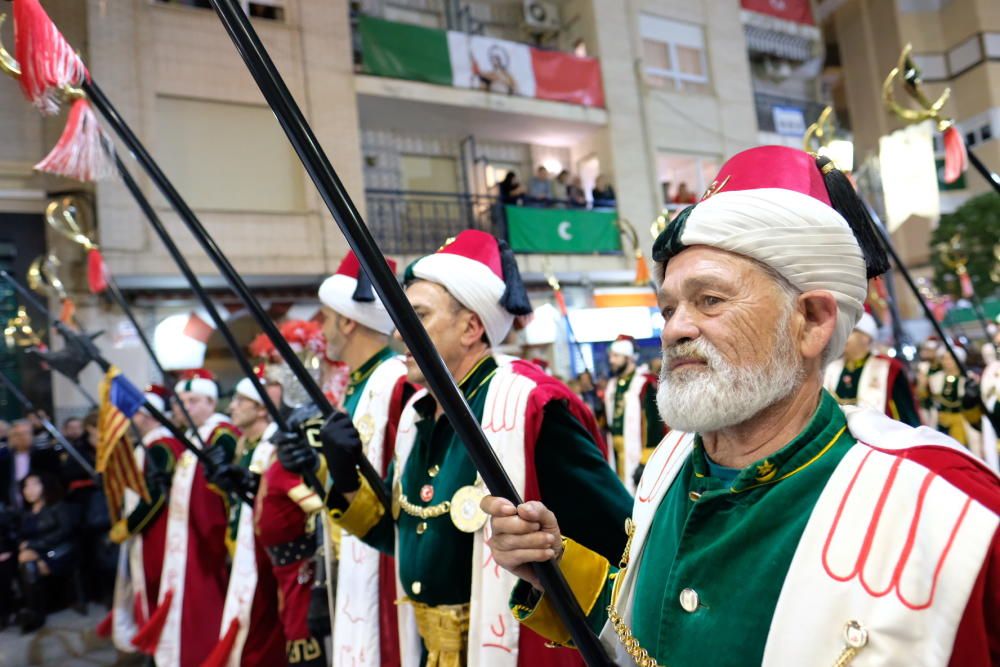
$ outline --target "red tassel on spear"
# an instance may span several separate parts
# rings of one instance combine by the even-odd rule
[[[68,43],[37,0],[14,0],[13,14],[15,33],[15,57],[21,66],[20,83],[23,92],[29,101],[46,114],[58,113],[60,97],[67,87],[77,86],[90,75],[79,56]]]
[[[964,173],[968,165],[968,156],[966,146],[963,138],[954,124],[950,124],[943,132],[943,142],[945,151],[944,174],[944,182],[950,184],[954,182]]]
[[[73,100],[65,128],[55,148],[35,166],[37,170],[83,181],[93,181],[112,175],[114,170],[110,154],[112,144],[99,125],[96,115],[82,92],[74,87],[90,77],[83,62],[54,25],[37,0],[14,0],[15,63],[4,51],[4,71],[17,78],[25,97],[44,114],[56,114],[62,101]]]
[[[57,144],[47,156],[33,167],[37,170],[85,182],[103,179],[114,175],[114,167],[109,156],[110,140],[101,128],[90,103],[83,97],[73,102],[64,130]]]

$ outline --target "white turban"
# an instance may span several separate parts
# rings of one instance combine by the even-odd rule
[[[866,264],[861,249],[847,221],[830,206],[808,195],[781,187],[719,192],[697,204],[686,218],[678,240],[685,246],[705,245],[749,257],[774,269],[800,291],[824,290],[832,294],[839,306],[836,329],[829,343],[831,349],[840,351],[861,315],[867,292]]]

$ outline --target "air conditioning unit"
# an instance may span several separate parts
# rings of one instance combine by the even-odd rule
[[[561,26],[558,13],[558,8],[555,3],[544,0],[524,0],[523,7],[523,20],[525,28],[531,33],[536,34],[558,31]]]

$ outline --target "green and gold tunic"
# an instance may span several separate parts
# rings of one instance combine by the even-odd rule
[[[346,391],[344,402],[344,408],[347,414],[353,417],[366,385],[372,374],[380,364],[394,356],[394,352],[388,347],[384,347],[360,366],[350,373],[349,381]]]
[[[718,667],[760,664],[773,612],[792,558],[813,508],[831,474],[855,441],[847,430],[846,420],[833,397],[824,391],[818,409],[804,431],[776,453],[739,471],[718,470],[707,457],[699,439],[658,508],[651,524],[635,586],[632,633],[660,665],[711,664]],[[569,540],[560,566],[585,610],[591,627],[599,634],[608,618],[607,610],[620,569]],[[522,581],[512,594],[512,608],[520,621],[551,640],[565,644],[569,637],[544,599]]]
[[[921,425],[921,421],[916,409],[916,404],[905,373],[901,372],[895,374],[890,391],[888,406],[888,416],[911,426],[917,427]],[[844,363],[844,367],[835,389],[834,394],[840,404],[845,405],[856,405],[862,372],[871,355],[867,355],[860,360]]]
[[[554,401],[546,406],[536,447],[534,463],[543,501],[561,516],[565,533],[597,552],[612,557],[621,552],[626,537],[619,531],[607,531],[606,526],[620,526],[630,511],[632,499],[618,481],[588,432],[571,414],[564,404]],[[433,518],[421,519],[402,511],[398,519],[398,569],[405,594],[414,601],[430,605],[469,603],[471,593],[473,534],[458,530],[446,511]],[[415,406],[419,416],[416,439],[402,472],[401,491],[411,504],[429,509],[449,500],[459,488],[475,483],[478,471],[445,415],[435,416],[437,405],[433,397],[426,394]],[[382,511],[368,512],[359,522],[355,506],[369,505],[371,490],[363,486],[344,515],[334,514],[334,520],[381,551],[393,554],[395,545],[394,519]],[[458,384],[477,419],[482,419],[487,391],[498,366],[491,356],[484,357]]]

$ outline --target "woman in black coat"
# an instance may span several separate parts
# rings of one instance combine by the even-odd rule
[[[22,493],[24,500],[24,509],[21,516],[19,553],[18,557],[20,580],[25,604],[18,618],[23,633],[28,633],[44,625],[45,613],[44,578],[53,575],[60,576],[69,572],[74,554],[74,543],[71,520],[64,505],[59,501],[60,489],[58,482],[53,476],[46,473],[31,473],[22,480]]]

